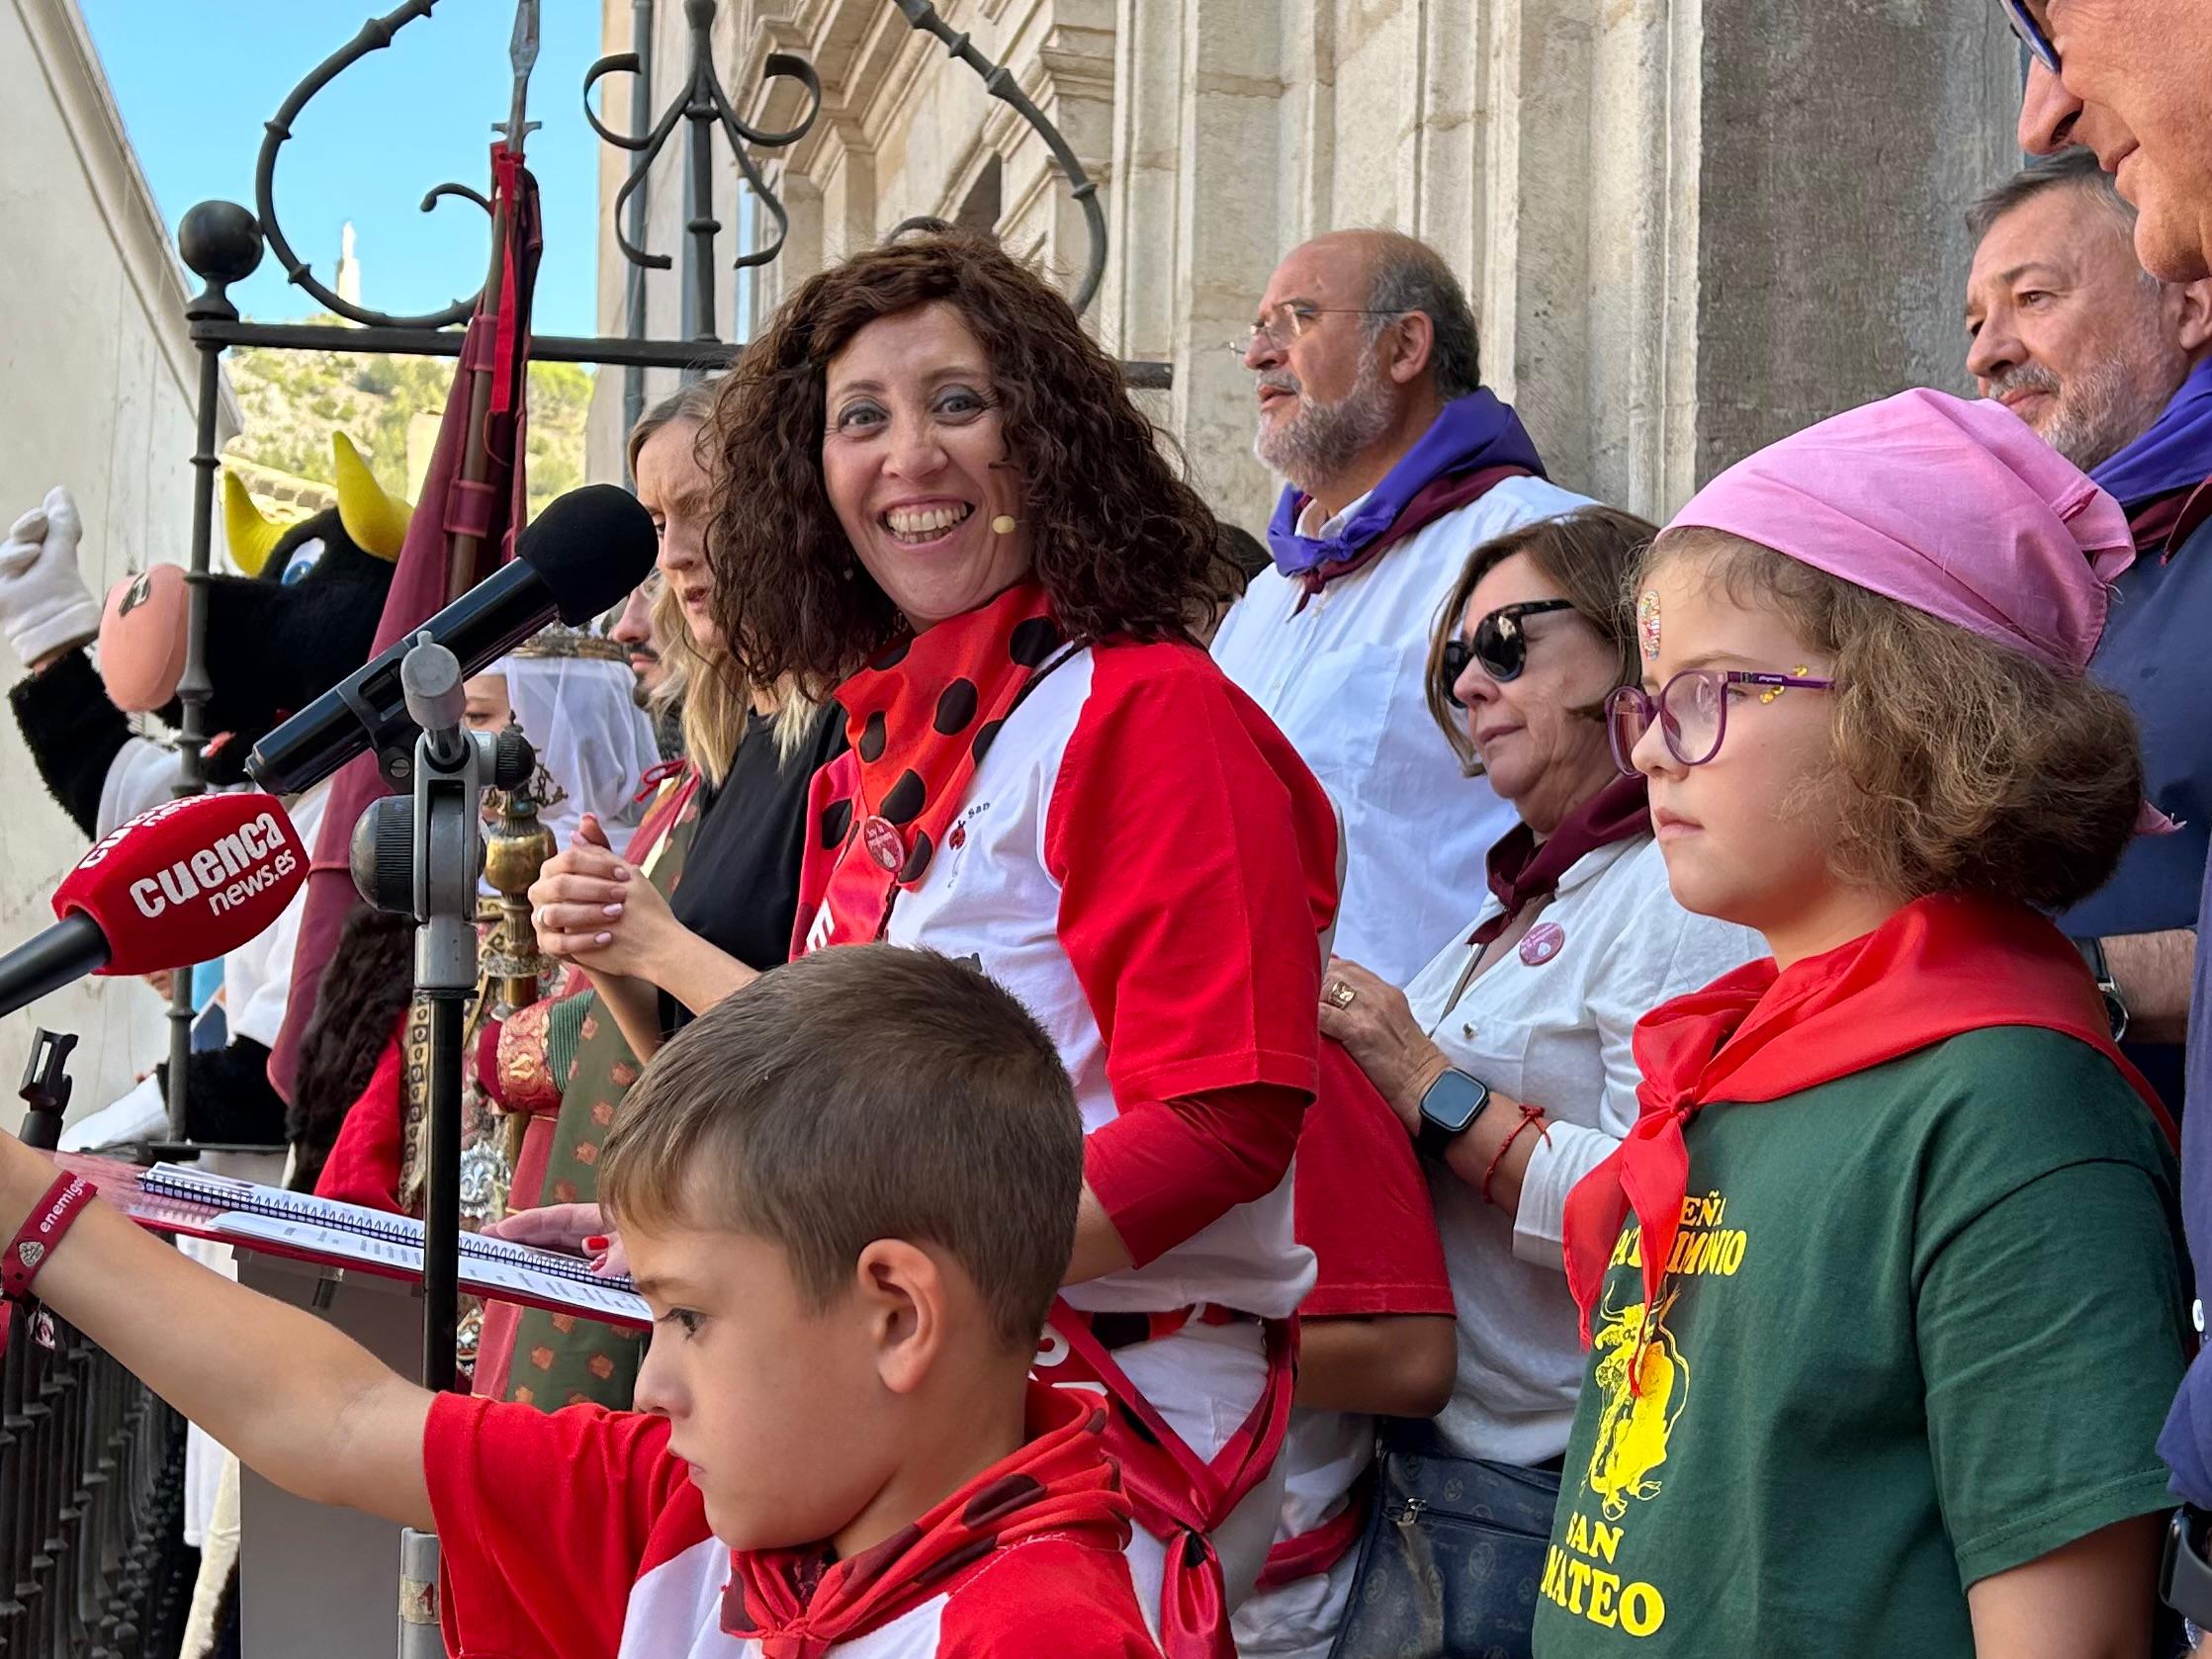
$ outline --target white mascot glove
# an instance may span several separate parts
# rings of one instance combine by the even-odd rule
[[[64,486],[49,489],[41,508],[18,517],[0,546],[0,631],[26,668],[59,649],[97,637],[103,611],[78,572],[76,561],[82,526],[75,502]]]
[[[59,1151],[84,1152],[131,1141],[141,1141],[167,1132],[167,1104],[158,1074],[149,1075],[118,1101],[67,1127],[60,1138]]]

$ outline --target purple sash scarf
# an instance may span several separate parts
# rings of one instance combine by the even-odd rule
[[[1333,537],[1309,538],[1298,534],[1295,527],[1309,497],[1286,486],[1267,531],[1270,553],[1276,567],[1287,576],[1328,576],[1328,567],[1364,564],[1363,555],[1375,544],[1397,539],[1392,533],[1414,499],[1434,481],[1475,472],[1509,469],[1544,478],[1538,452],[1513,410],[1485,389],[1447,403],[1427,430],[1377,483]]]

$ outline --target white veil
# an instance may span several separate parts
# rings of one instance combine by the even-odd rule
[[[540,821],[555,834],[557,848],[566,848],[586,811],[598,817],[618,852],[624,839],[621,830],[636,827],[646,808],[638,799],[645,772],[661,760],[651,721],[634,700],[635,677],[627,662],[570,655],[541,656],[514,655],[503,659],[490,671],[505,674],[509,706],[553,785],[554,800],[540,805]]]

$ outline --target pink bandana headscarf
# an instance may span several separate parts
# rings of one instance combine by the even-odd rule
[[[2103,632],[2110,584],[2134,560],[2133,537],[2121,506],[2000,403],[1915,390],[1839,414],[1763,449],[1720,475],[1687,504],[1667,528],[1706,527],[1735,535],[1991,639],[2063,674],[2081,675]]]

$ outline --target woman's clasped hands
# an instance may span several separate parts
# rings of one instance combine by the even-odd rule
[[[547,861],[528,892],[539,950],[560,960],[575,962],[592,974],[646,977],[657,952],[679,927],[664,896],[636,868],[613,852],[597,817],[585,814],[570,846]]]

